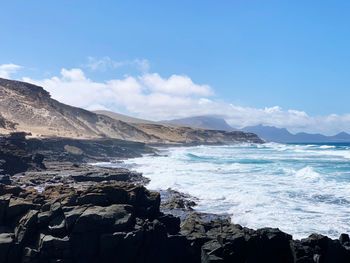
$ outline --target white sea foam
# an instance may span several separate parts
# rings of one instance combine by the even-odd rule
[[[337,147],[333,145],[332,145],[322,145],[321,144],[320,149],[333,149]]]
[[[253,145],[247,144],[228,146],[207,146],[172,148],[166,151],[163,157],[146,156],[139,158],[126,160],[125,164],[142,173],[151,180],[148,187],[154,190],[172,188],[199,198],[197,210],[205,212],[230,214],[234,223],[238,223],[251,228],[259,228],[267,226],[278,227],[282,230],[292,234],[296,238],[305,237],[314,232],[337,238],[341,232],[350,233],[349,215],[350,211],[350,152],[347,146],[311,145],[301,145],[268,143],[263,145]]]

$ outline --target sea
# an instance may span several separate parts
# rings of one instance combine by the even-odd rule
[[[255,229],[266,227],[278,228],[292,235],[296,239],[304,238],[313,233],[326,235],[332,238],[338,238],[341,233],[350,233],[350,143],[330,143],[290,144],[266,143],[264,144],[241,144],[221,146],[176,147],[159,149],[159,156],[145,155],[143,157],[125,160],[123,166],[142,173],[146,177],[150,179],[148,188],[152,190],[164,190],[170,188],[194,196],[198,205],[195,207],[196,211],[230,215],[233,223]],[[117,163],[107,166],[118,166],[122,165]]]

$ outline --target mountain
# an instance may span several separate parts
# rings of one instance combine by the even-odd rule
[[[51,98],[49,93],[41,87],[27,83],[12,80],[0,79],[0,114],[8,121],[16,123],[15,130],[20,131],[31,132],[36,138],[41,136],[48,137],[56,136],[59,137],[84,138],[98,138],[107,137],[126,140],[147,141],[158,141],[158,139],[124,122],[114,120],[106,116],[96,114],[83,109],[63,104]]]
[[[320,134],[310,134],[302,132],[295,134],[290,133],[287,129],[283,128],[278,128],[270,126],[259,125],[253,126],[246,127],[241,130],[257,134],[260,137],[268,141],[284,143],[323,143],[346,142],[350,142],[350,135],[344,132],[338,134],[333,136],[327,136]]]
[[[293,141],[293,134],[290,133],[287,129],[283,128],[278,128],[270,126],[256,125],[258,126],[249,126],[242,129],[243,131],[252,132],[258,134],[262,138],[268,140],[266,141],[281,142],[288,142]]]
[[[41,87],[28,83],[0,78],[0,133],[9,133],[13,131],[22,131],[31,133],[33,137],[59,137],[85,139],[110,138],[151,143],[212,143],[245,142],[262,142],[255,134],[240,132],[229,132],[217,131],[184,127],[175,127],[168,125],[149,123],[131,123],[115,119],[105,115],[95,113],[79,108],[70,106],[59,102],[51,98],[50,94]]]
[[[178,119],[163,121],[161,122],[176,125],[201,128],[226,131],[230,131],[234,130],[224,119],[212,116],[194,116],[196,117],[191,117]]]
[[[132,117],[118,113],[112,112],[113,111],[101,110],[97,110],[92,112],[94,112],[94,113],[107,116],[113,119],[118,120],[129,123],[149,123],[158,124],[157,122],[153,121],[146,120]]]

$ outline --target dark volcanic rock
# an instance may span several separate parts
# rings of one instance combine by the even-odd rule
[[[302,262],[345,262],[350,262],[348,235],[343,234],[339,240],[332,240],[324,236],[315,234],[306,239],[293,241],[291,236],[277,229],[267,228],[254,230],[231,224],[229,219],[224,219],[219,217],[208,220],[204,215],[193,213],[180,225],[180,219],[171,215],[166,215],[159,211],[160,197],[159,193],[152,193],[140,186],[121,184],[97,184],[83,190],[61,185],[48,187],[41,193],[31,189],[23,189],[11,186],[0,185],[0,263],[35,262],[39,263],[54,262],[109,262],[240,262],[244,263],[263,262],[275,263]]]
[[[10,216],[1,223],[0,229],[9,229],[6,233],[0,234],[0,249],[2,262],[111,262],[115,260],[122,262],[162,262],[173,254],[176,259],[175,251],[171,251],[167,239],[170,234],[178,234],[180,228],[178,219],[159,213],[160,194],[148,192],[144,187],[127,184],[116,184],[112,185],[100,184],[84,190],[79,190],[65,186],[49,187],[41,193],[35,191],[6,186],[1,186],[0,197],[10,196],[10,200],[1,203],[5,210],[5,217]],[[18,209],[9,216],[10,204],[13,198]],[[103,196],[104,202],[96,205],[97,196]],[[18,255],[10,260],[8,255]],[[17,205],[22,202],[23,206]]]
[[[127,141],[116,139],[92,139],[88,140],[61,138],[52,138],[34,139],[27,139],[28,151],[32,153],[39,153],[45,155],[45,161],[74,162],[87,162],[106,161],[110,161],[116,158],[127,158],[138,157],[146,153],[154,153],[153,149],[149,147],[144,143]]]
[[[26,139],[26,133],[13,133],[5,136],[0,136],[0,183],[6,184],[10,184],[12,180],[7,176],[29,171],[40,171],[46,169],[43,163],[45,155],[45,162],[55,162],[55,166],[61,166],[57,162],[86,162],[109,161],[119,158],[123,158],[138,157],[145,153],[151,153],[154,151],[143,143],[131,142],[114,139],[82,140],[61,138],[41,139]],[[104,169],[105,173],[104,175],[93,173],[88,176],[82,172],[80,175],[75,172],[75,181],[93,181],[97,182],[108,181],[127,181],[130,174],[126,169],[121,173],[109,173]],[[79,168],[78,163],[75,168]],[[33,181],[33,185],[37,184]]]
[[[121,182],[125,182],[137,184],[146,184],[149,180],[141,175],[142,174],[122,168],[114,168],[102,167],[85,164],[75,164],[67,162],[44,162],[47,169],[39,171],[31,171],[31,170],[21,173],[13,175],[7,184],[17,185],[29,187],[46,188],[44,186],[62,184],[73,185],[82,189],[101,182],[108,182],[112,183]],[[101,197],[96,197],[96,201],[101,199]]]
[[[4,136],[0,137],[0,174],[5,174],[13,175],[13,174],[26,171],[30,169],[35,170],[44,169],[43,160],[44,159],[43,155],[36,153],[28,153],[27,145],[25,139],[26,133],[14,133],[8,136]],[[8,181],[8,178],[1,177],[1,181]]]

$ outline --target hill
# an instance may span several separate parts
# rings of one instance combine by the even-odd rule
[[[28,83],[0,78],[0,111],[1,117],[0,126],[0,133],[8,133],[12,131],[22,131],[32,133],[33,137],[60,137],[84,139],[110,138],[151,143],[220,143],[239,142],[243,141],[248,142],[262,142],[255,134],[241,132],[230,132],[216,131],[184,127],[172,127],[160,124],[146,123],[131,123],[115,119],[105,115],[95,113],[79,108],[70,106],[59,102],[51,98],[50,94],[41,87]]]
[[[217,130],[230,131],[235,130],[223,119],[218,117],[212,116],[194,116],[196,117],[191,117],[178,119],[162,121],[163,123],[167,123],[175,125],[193,127]]]
[[[112,112],[113,111],[101,110],[100,110],[93,111],[93,112],[100,115],[104,115],[109,117],[113,119],[123,121],[129,123],[149,123],[158,124],[157,122],[153,121],[146,120],[132,117],[118,113]]]

